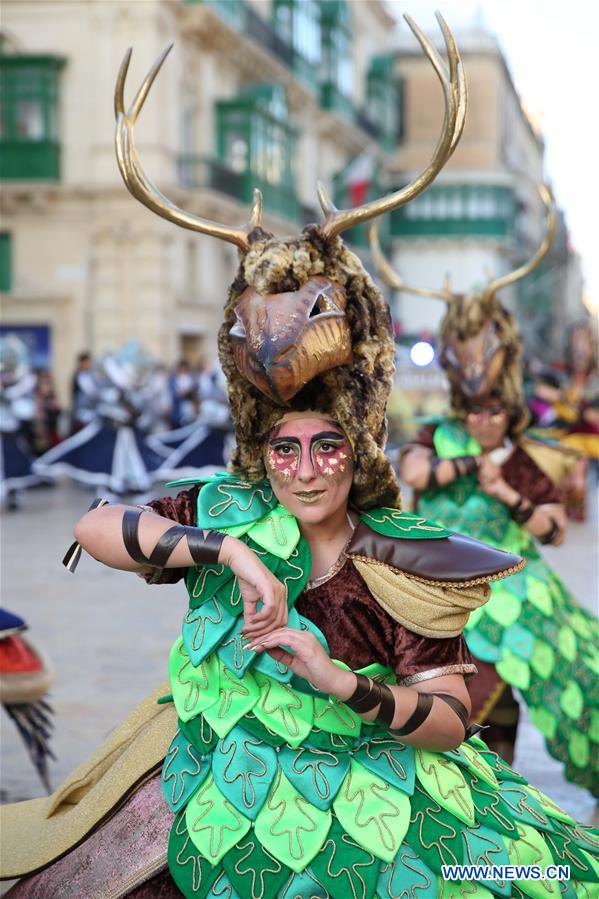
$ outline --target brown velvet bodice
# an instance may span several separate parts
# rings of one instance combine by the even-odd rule
[[[394,668],[400,681],[424,680],[417,675],[440,668],[460,668],[452,672],[446,671],[440,673],[475,673],[473,662],[462,636],[440,639],[427,638],[414,633],[392,619],[373,597],[353,563],[348,559],[339,572],[323,584],[303,592],[296,601],[295,609],[315,624],[327,638],[331,656],[344,662],[354,670],[375,662]]]

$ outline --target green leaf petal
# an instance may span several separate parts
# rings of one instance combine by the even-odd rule
[[[548,866],[553,864],[553,857],[547,844],[539,833],[531,826],[519,822],[518,827],[519,835],[518,839],[505,838],[506,847],[511,865],[537,865],[544,869]],[[535,899],[559,899],[560,893],[560,887],[558,881],[516,879],[512,881],[519,886],[523,893]]]
[[[218,661],[214,654],[209,656],[197,667],[193,666],[181,637],[173,645],[169,658],[169,675],[174,704],[179,718],[183,721],[187,721],[203,712],[211,706],[218,700],[220,677]]]
[[[223,861],[223,866],[233,887],[239,895],[247,899],[267,899],[278,896],[281,889],[291,876],[291,870],[268,852],[258,839],[254,831],[250,830],[248,834],[228,852]]]
[[[182,630],[182,638],[189,656],[194,666],[199,665],[220,643],[225,636],[235,625],[235,618],[213,598],[207,602],[196,608],[190,608],[184,616]]]
[[[458,766],[439,753],[433,753],[418,748],[415,752],[416,776],[425,790],[432,797],[444,808],[466,824],[471,825],[475,824],[474,809],[468,785]]]
[[[256,836],[269,852],[294,871],[299,872],[308,865],[321,849],[330,828],[332,819],[330,812],[317,809],[303,798],[279,769],[271,792],[260,812],[255,824]]]
[[[481,751],[470,745],[464,741],[457,749],[444,753],[445,756],[458,765],[466,768],[493,788],[499,789],[499,782],[493,769],[486,759]]]
[[[386,782],[409,795],[414,791],[415,770],[414,749],[406,744],[383,738],[373,738],[362,743],[355,755],[355,760],[368,770],[382,778]]]
[[[400,847],[409,824],[410,816],[410,799],[405,793],[393,787],[353,760],[350,769],[333,805],[334,811],[345,830],[363,847],[385,861],[392,861]]]
[[[443,865],[463,864],[464,848],[462,837],[463,824],[443,808],[423,790],[417,780],[411,802],[411,820],[406,836],[406,842],[413,847],[417,847],[418,854],[431,869],[440,875]]]
[[[212,770],[216,785],[238,810],[251,819],[255,819],[265,801],[276,773],[277,763],[277,755],[274,748],[248,734],[243,728],[238,726],[232,729],[216,746],[212,758]]]
[[[189,836],[186,823],[186,811],[182,810],[176,817],[171,830],[168,847],[168,864],[170,873],[178,888],[184,896],[196,899],[204,899],[221,872],[220,866],[213,867],[199,851]]]
[[[313,701],[312,697],[298,692],[288,685],[279,683],[256,671],[255,678],[260,690],[259,699],[253,709],[255,716],[264,724],[291,745],[296,746],[302,742],[311,730],[313,718]]]
[[[268,481],[253,483],[234,478],[228,479],[222,478],[205,484],[198,496],[197,511],[197,527],[219,530],[257,521],[278,504]]]
[[[437,899],[437,879],[435,874],[416,853],[404,842],[393,862],[382,865],[377,886],[377,895],[384,899]]]
[[[237,810],[215,785],[214,779],[211,775],[193,796],[186,809],[186,825],[191,839],[201,854],[213,865],[217,864],[224,856],[250,829],[251,821]]]
[[[213,729],[221,738],[225,736],[245,714],[255,706],[259,698],[259,689],[253,677],[248,671],[240,681],[225,665],[220,664],[220,681],[218,701],[205,710],[204,716]]]
[[[278,505],[257,521],[248,531],[248,537],[276,557],[283,559],[288,559],[297,547],[300,540],[300,532],[296,518],[281,505]]]
[[[278,761],[286,777],[304,798],[319,809],[326,810],[330,808],[349,769],[350,758],[348,753],[338,754],[302,746],[296,749],[289,747],[283,747],[278,754]]]
[[[334,697],[325,698],[314,697],[314,726],[329,732],[355,738],[360,735],[362,724],[361,719],[344,703]]]
[[[530,684],[530,672],[528,664],[519,658],[507,648],[504,651],[502,660],[495,665],[497,672],[508,684],[516,687],[521,690],[526,690]]]
[[[164,795],[172,811],[177,812],[183,807],[196,789],[207,776],[210,770],[210,759],[194,748],[182,732],[178,729],[166,755],[162,768],[161,777],[161,784]]]
[[[326,885],[332,899],[368,899],[374,894],[379,876],[380,860],[359,845],[343,828],[338,820],[334,818],[327,839],[320,852],[311,864],[310,869],[322,883]]]

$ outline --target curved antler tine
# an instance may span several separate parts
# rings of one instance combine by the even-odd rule
[[[440,79],[448,79],[449,75],[449,71],[448,67],[430,40],[424,33],[410,15],[404,12],[403,17],[411,30],[419,42],[424,52],[429,59]],[[441,17],[439,21],[443,23],[442,27],[447,27],[445,22]],[[445,43],[447,47],[447,41],[444,30]]]
[[[262,198],[259,191],[255,191],[250,220],[246,226],[239,228],[222,225],[200,217],[179,208],[163,194],[143,170],[134,142],[133,128],[151,87],[172,45],[161,54],[148,73],[127,112],[124,111],[124,88],[132,50],[126,52],[117,77],[114,102],[117,124],[115,138],[115,147],[118,165],[125,184],[132,195],[153,212],[181,227],[194,231],[210,235],[234,244],[245,253],[249,249],[248,232],[261,223],[262,211]]]
[[[318,196],[326,217],[321,229],[326,238],[333,238],[348,228],[400,207],[420,194],[435,178],[457,145],[463,128],[467,101],[464,77],[458,50],[450,30],[441,16],[439,20],[444,36],[448,57],[447,67],[430,41],[410,19],[405,17],[431,63],[441,83],[444,97],[444,116],[442,130],[433,155],[427,167],[407,186],[381,199],[372,201],[356,209],[337,210],[322,186],[318,186]]]
[[[490,282],[482,293],[483,299],[490,299],[502,288],[518,281],[530,273],[538,266],[548,253],[554,241],[557,229],[557,217],[555,201],[550,188],[544,184],[538,185],[538,191],[544,205],[546,214],[545,234],[540,245],[529,261],[512,272],[502,276]]]
[[[132,53],[132,49],[130,46],[126,51],[120,66],[115,87],[114,102],[114,106],[115,118],[118,119],[119,114],[124,114],[125,110],[124,99],[124,88]]]
[[[263,207],[263,197],[262,192],[258,189],[253,189],[253,198],[250,218],[246,226],[248,232],[261,225],[262,221]]]
[[[367,224],[367,232],[373,259],[378,273],[382,280],[393,289],[410,293],[419,296],[430,298],[437,298],[449,303],[453,298],[447,280],[442,291],[429,290],[424,288],[416,288],[405,285],[399,274],[395,271],[385,256],[380,245],[379,236],[379,218]]]
[[[443,34],[449,62],[449,74],[450,86],[455,84],[457,95],[457,112],[454,135],[452,141],[449,155],[453,154],[464,128],[467,105],[467,85],[463,66],[454,36],[441,13],[436,10],[435,15]],[[462,103],[459,98],[463,98]]]
[[[317,184],[317,194],[322,209],[326,216],[334,215],[338,210],[331,200],[327,190],[322,182],[318,179]]]
[[[135,124],[155,79],[163,63],[173,46],[173,42],[165,48],[165,49],[151,67],[143,81],[127,113],[132,124]]]

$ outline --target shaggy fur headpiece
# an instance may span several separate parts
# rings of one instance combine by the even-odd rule
[[[492,391],[504,402],[510,418],[509,432],[512,437],[518,437],[528,424],[529,417],[523,393],[522,378],[522,339],[515,319],[503,306],[495,295],[486,298],[476,294],[462,296],[454,296],[441,323],[439,339],[442,363],[450,384],[451,404],[453,414],[462,421],[466,418],[469,399],[462,391],[459,375],[452,366],[447,363],[445,356],[451,338],[463,341],[478,335],[487,322],[492,321],[495,326],[495,332],[505,353],[505,360]]]
[[[386,404],[391,389],[394,369],[394,342],[388,306],[355,254],[351,253],[339,238],[326,240],[317,226],[308,226],[299,237],[279,241],[258,227],[249,235],[250,249],[243,257],[236,277],[230,289],[218,341],[220,361],[227,379],[230,405],[236,428],[237,445],[231,457],[230,469],[252,482],[266,477],[264,462],[265,441],[269,433],[286,412],[312,410],[323,413],[337,421],[348,437],[354,449],[354,477],[351,498],[358,508],[365,509],[383,505],[400,507],[400,489],[391,465],[384,453],[387,435]],[[353,357],[352,364],[337,367],[314,378],[285,406],[275,403],[242,376],[235,365],[229,333],[236,320],[235,311],[240,296],[249,285],[263,295],[297,290],[315,275],[323,275],[343,286],[347,297],[346,315],[351,334]]]

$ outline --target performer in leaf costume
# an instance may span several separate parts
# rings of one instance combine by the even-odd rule
[[[386,401],[391,383],[393,342],[388,311],[367,273],[337,238],[352,216],[331,211],[324,225],[309,227],[298,240],[277,241],[254,228],[230,294],[218,348],[227,377],[238,442],[231,472],[200,483],[190,480],[176,498],[159,499],[143,509],[108,505],[89,512],[76,527],[77,540],[65,561],[73,569],[82,545],[101,561],[157,583],[185,578],[190,603],[169,658],[169,685],[142,704],[94,757],[42,806],[5,811],[6,874],[44,869],[17,885],[13,896],[72,895],[226,897],[274,897],[519,896],[591,896],[599,877],[597,838],[532,787],[479,741],[468,721],[468,695],[463,678],[475,672],[461,634],[469,613],[487,601],[489,582],[520,568],[522,560],[400,511],[398,485],[384,457]],[[571,882],[527,882],[445,883],[441,865],[471,861],[551,863],[566,858],[573,868]],[[445,27],[450,67],[442,163],[459,137],[465,99],[456,48]],[[123,118],[118,148],[122,167],[146,193],[150,184],[124,146],[129,137]],[[378,214],[388,202],[355,210],[353,220]],[[421,40],[443,81],[445,68],[427,41]],[[412,185],[392,203],[418,192]]]
[[[547,212],[547,232],[541,245],[528,264],[489,283],[481,293],[458,295],[447,285],[439,292],[406,287],[381,253],[374,226],[370,236],[379,272],[394,288],[443,299],[448,307],[440,329],[440,356],[451,386],[451,416],[425,426],[402,455],[401,476],[416,488],[418,512],[457,531],[526,558],[526,568],[503,581],[493,584],[490,601],[471,615],[464,632],[480,673],[470,686],[474,719],[491,725],[484,739],[511,762],[519,710],[510,688],[516,687],[526,702],[533,721],[543,734],[550,753],[564,764],[567,778],[599,795],[599,703],[597,643],[599,631],[597,620],[581,608],[560,579],[551,571],[537,549],[536,542],[559,545],[563,538],[567,520],[556,488],[578,463],[576,454],[529,437],[525,430],[528,418],[523,395],[521,365],[522,343],[515,320],[498,300],[496,291],[526,275],[541,261],[551,245],[555,231],[555,209],[549,190],[540,188]]]

